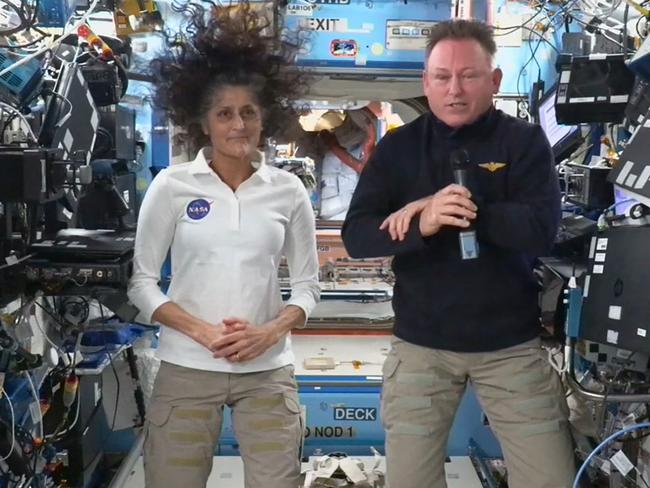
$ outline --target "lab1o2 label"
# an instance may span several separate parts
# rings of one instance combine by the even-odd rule
[[[307,426],[305,429],[305,438],[349,438],[356,437],[356,430],[352,427],[330,426],[315,426],[311,427]]]
[[[344,407],[334,407],[333,412],[334,420],[359,421],[377,421],[377,408]]]

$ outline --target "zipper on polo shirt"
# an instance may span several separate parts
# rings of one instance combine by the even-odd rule
[[[240,231],[240,226],[241,202],[235,193],[231,193],[228,204],[229,204],[229,226],[231,230]]]

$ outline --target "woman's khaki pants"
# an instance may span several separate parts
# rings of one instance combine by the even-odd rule
[[[220,435],[224,404],[232,409],[233,425],[243,461],[245,474],[245,488],[295,488],[299,487],[300,465],[299,455],[303,431],[295,379],[292,366],[261,372],[238,374],[221,373],[187,368],[163,362],[156,378],[147,418],[144,454],[146,488],[204,488],[210,473],[215,449]]]

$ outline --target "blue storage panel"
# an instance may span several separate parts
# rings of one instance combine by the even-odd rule
[[[423,67],[424,51],[431,26],[450,17],[451,5],[450,1],[413,0],[406,2],[396,2],[392,0],[320,0],[308,1],[293,0],[286,6],[285,25],[292,30],[298,27],[305,32],[308,40],[303,53],[298,56],[298,65],[314,68],[318,71],[340,73],[350,72],[363,73],[381,72],[407,76],[420,76]]]
[[[372,446],[383,454],[385,437],[380,415],[380,402],[381,380],[376,377],[298,376],[300,404],[304,407],[306,419],[304,449],[304,456],[341,451],[351,455],[370,455]],[[452,456],[466,455],[471,438],[489,457],[501,457],[501,449],[495,437],[488,426],[484,422],[484,415],[471,386],[467,390],[460,404],[450,435],[448,446],[448,454]],[[217,450],[217,455],[239,455],[238,449],[229,409],[226,408],[221,438]]]

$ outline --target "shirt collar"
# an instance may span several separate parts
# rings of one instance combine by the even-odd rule
[[[434,127],[437,132],[443,136],[450,138],[455,138],[461,136],[471,136],[489,131],[496,123],[499,116],[499,111],[492,106],[490,106],[487,111],[482,114],[477,120],[470,124],[457,128],[453,128],[448,126],[434,115],[432,112],[429,112],[431,119],[432,117]]]
[[[190,163],[189,172],[192,174],[207,174],[214,173],[212,169],[209,165],[209,161],[211,160],[211,147],[203,147],[197,154],[196,158]],[[271,172],[265,161],[265,154],[260,151],[256,151],[252,164],[256,171],[252,176],[256,175],[266,183],[271,183]]]

